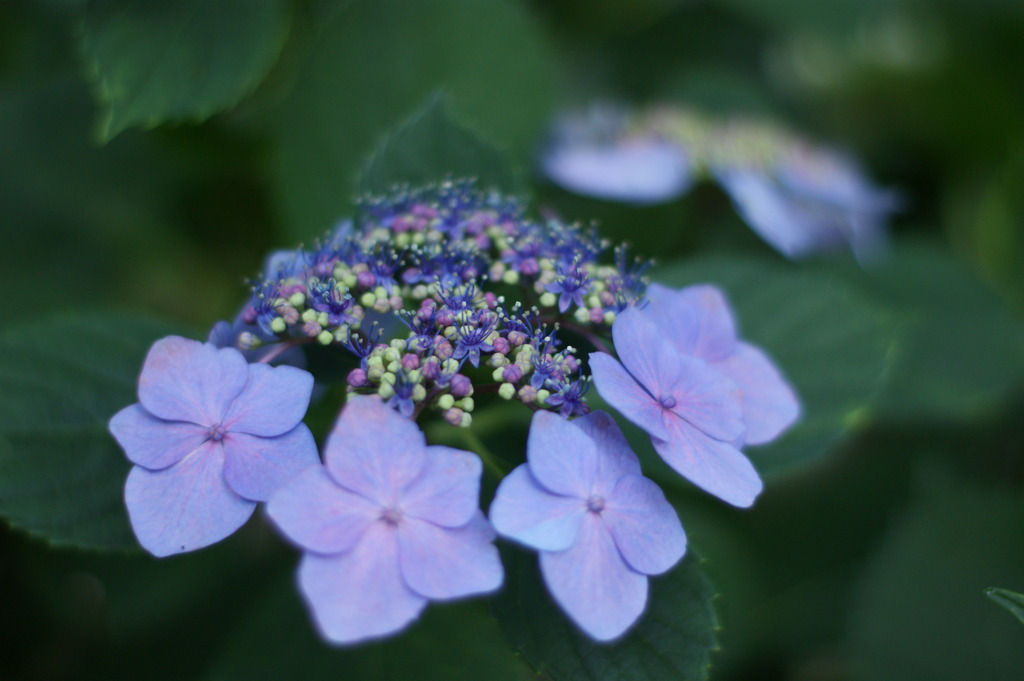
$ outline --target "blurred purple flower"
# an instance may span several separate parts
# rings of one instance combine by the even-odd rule
[[[900,199],[894,191],[875,188],[850,158],[828,150],[793,141],[769,167],[760,167],[726,163],[712,168],[712,174],[731,198],[737,210],[754,231],[780,252],[791,258],[799,258],[813,253],[849,248],[862,262],[877,257],[886,247],[886,226],[889,216],[900,207]]]
[[[306,467],[318,462],[316,446],[309,429],[301,422],[307,408],[313,383],[312,375],[299,369],[247,363],[241,352],[174,336],[158,340],[148,353],[139,378],[138,401],[115,414],[108,427],[134,465],[125,485],[125,500],[132,526],[141,545],[153,555],[163,556],[204,547],[230,535],[248,519],[257,504]]]
[[[627,134],[628,114],[614,107],[602,105],[580,113],[564,114],[555,124],[551,143],[541,159],[542,170],[551,180],[573,192],[605,199],[640,204],[653,204],[671,200],[685,193],[693,183],[694,169],[690,158],[681,146],[660,139]]]
[[[325,446],[325,465],[309,468],[275,494],[266,508],[270,517],[291,540],[305,551],[299,570],[299,584],[323,637],[335,643],[348,643],[389,635],[402,629],[419,615],[428,600],[446,600],[495,590],[502,584],[503,572],[493,540],[494,532],[477,506],[482,465],[474,454],[441,446],[428,446],[416,425],[373,397],[351,396]]]
[[[648,576],[663,573],[675,565],[685,552],[686,538],[677,515],[656,484],[641,475],[639,462],[609,414],[598,411],[570,422],[543,410],[533,416],[527,447],[527,463],[516,468],[501,482],[489,513],[497,532],[538,550],[542,575],[555,600],[576,624],[591,637],[604,642],[619,637],[641,616],[647,601]]]
[[[562,115],[555,124],[551,142],[540,163],[550,180],[573,192],[605,199],[644,204],[672,200],[689,190],[695,180],[705,177],[716,180],[729,195],[741,216],[766,242],[788,257],[799,258],[818,252],[848,248],[863,262],[885,251],[887,218],[902,205],[898,192],[875,187],[853,159],[827,148],[811,145],[795,134],[758,121],[737,119],[717,122],[681,107],[656,107],[631,113],[618,106],[598,105],[585,112]]]
[[[795,392],[765,353],[757,347],[738,339],[736,325],[731,309],[723,293],[713,285],[695,285],[676,291],[655,283],[647,288],[648,305],[641,311],[662,333],[679,353],[704,360],[712,368],[724,374],[736,384],[740,391],[745,432],[743,442],[748,445],[764,444],[776,438],[800,417],[800,404]]]
[[[740,389],[734,381],[699,358],[679,353],[670,341],[648,317],[635,307],[627,307],[615,320],[612,331],[615,348],[621,363],[604,352],[590,353],[590,365],[595,385],[602,398],[650,435],[656,451],[674,469],[693,483],[729,503],[741,507],[750,506],[762,488],[761,480],[751,463],[739,449],[744,433]]]

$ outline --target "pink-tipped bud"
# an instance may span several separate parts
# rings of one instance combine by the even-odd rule
[[[537,389],[528,384],[523,386],[518,390],[517,394],[520,401],[526,404],[530,404],[536,401],[537,393]]]
[[[492,346],[495,348],[495,352],[502,354],[506,354],[510,351],[511,347],[509,342],[506,338],[498,337],[492,342]]]
[[[448,408],[444,413],[444,418],[446,422],[453,426],[457,426],[461,425],[463,416],[463,410],[457,407]]]
[[[420,368],[420,358],[416,355],[411,353],[407,353],[401,357],[401,366],[407,370],[414,370]]]
[[[438,359],[445,360],[451,358],[454,350],[450,342],[442,337],[436,337],[435,339],[434,354]]]
[[[502,378],[505,382],[516,383],[522,378],[523,373],[521,368],[515,364],[510,364],[503,369]]]
[[[422,365],[422,376],[429,381],[436,381],[440,375],[440,363],[438,359],[434,357],[432,357],[425,360]]]
[[[364,289],[371,289],[375,287],[376,283],[376,277],[372,272],[364,271],[357,274],[357,286]]]
[[[366,372],[360,368],[356,368],[349,372],[347,376],[348,385],[354,388],[359,388],[367,385],[368,383]]]
[[[451,379],[450,390],[451,394],[458,399],[469,395],[472,391],[472,382],[468,377],[462,374],[457,374]]]

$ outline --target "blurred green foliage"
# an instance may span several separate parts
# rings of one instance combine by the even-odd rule
[[[173,327],[201,339],[214,321],[234,316],[266,251],[313,239],[345,216],[356,193],[401,173],[425,172],[400,157],[402,131],[379,143],[440,92],[465,133],[436,118],[434,154],[478,136],[505,153],[513,168],[491,164],[480,175],[522,178],[539,208],[600,225],[605,237],[630,241],[676,284],[715,280],[733,296],[744,335],[773,352],[805,400],[806,421],[778,443],[750,453],[761,469],[774,472],[755,508],[737,512],[678,483],[668,488],[715,592],[720,630],[709,677],[721,681],[1018,680],[1024,630],[983,595],[988,586],[1024,592],[1024,390],[1024,140],[1018,126],[1024,115],[1024,5],[1006,0],[797,1],[583,0],[278,0],[152,3],[9,0],[0,7],[0,207],[3,211],[0,393],[0,679],[534,678],[526,661],[561,680],[580,658],[543,650],[548,633],[509,629],[509,599],[435,607],[405,636],[353,650],[332,651],[319,643],[291,582],[295,556],[258,516],[238,535],[204,551],[161,561],[134,553],[98,553],[49,543],[108,548],[131,544],[117,509],[117,478],[127,466],[103,432],[106,417],[131,400],[132,375],[148,342]],[[907,199],[888,260],[863,269],[844,256],[787,262],[750,234],[719,190],[703,185],[682,201],[640,209],[570,196],[530,172],[547,123],[561,108],[600,98],[642,103],[672,98],[712,112],[765,114],[857,154],[880,182],[899,187]],[[480,412],[476,433],[508,469],[522,460],[522,416]],[[497,152],[483,145],[471,156],[452,156],[453,172]],[[512,605],[557,617],[536,592]],[[685,650],[692,637],[670,631],[658,645]],[[310,416],[329,425],[331,412]]]

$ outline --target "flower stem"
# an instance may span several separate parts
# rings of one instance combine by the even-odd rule
[[[477,434],[468,428],[460,429],[467,446],[480,457],[486,469],[499,480],[505,477],[508,472],[504,467],[500,465],[494,455],[484,444]]]

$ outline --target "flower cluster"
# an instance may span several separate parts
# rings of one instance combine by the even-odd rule
[[[798,258],[816,252],[849,247],[859,259],[871,258],[883,248],[887,218],[901,205],[896,192],[875,188],[850,156],[814,144],[780,127],[758,120],[738,118],[719,123],[685,108],[661,106],[633,113],[603,105],[586,112],[564,115],[554,130],[552,143],[541,161],[546,173],[555,182],[575,192],[598,197],[641,204],[662,202],[683,195],[697,179],[706,177],[717,182],[732,199],[741,216],[763,239],[787,257]]]
[[[429,602],[493,592],[504,580],[494,540],[498,534],[538,550],[541,572],[553,598],[581,629],[597,641],[615,640],[639,619],[647,602],[647,577],[669,571],[684,554],[687,540],[678,517],[657,485],[643,475],[637,458],[611,415],[586,405],[591,380],[604,401],[650,435],[654,450],[683,477],[734,506],[749,506],[761,490],[761,480],[741,448],[773,440],[797,420],[800,407],[795,394],[764,352],[739,338],[730,307],[720,290],[706,284],[675,291],[645,281],[642,264],[630,264],[622,248],[610,252],[591,230],[553,220],[532,222],[517,201],[458,181],[363,201],[357,216],[313,248],[274,253],[237,321],[217,324],[206,344],[171,336],[152,347],[139,377],[139,402],[114,415],[109,428],[135,466],[126,483],[125,498],[133,528],[143,548],[158,556],[196,549],[231,535],[265,501],[270,519],[303,554],[298,583],[324,639],[343,644],[389,635],[406,627]],[[483,454],[428,444],[416,421],[431,418],[471,428],[475,394],[488,392],[534,409],[524,463],[501,478],[487,518],[479,507]],[[315,387],[304,353],[306,347],[348,358],[346,401],[319,459],[312,435],[302,421]],[[580,354],[563,336],[589,351]]]
[[[538,407],[558,408],[565,416],[583,413],[587,383],[580,379],[580,364],[573,347],[561,342],[560,329],[585,338],[610,327],[619,311],[642,297],[642,264],[630,264],[623,249],[615,250],[611,263],[599,260],[608,248],[592,231],[555,220],[540,222],[527,219],[519,201],[491,192],[479,192],[468,182],[449,183],[362,202],[357,220],[345,223],[313,248],[275,254],[240,318],[233,342],[243,351],[274,342],[285,348],[308,342],[341,346],[359,361],[347,377],[350,391],[360,394],[376,393],[408,417],[430,407],[454,425],[470,425],[475,383],[483,382],[500,396]]]

